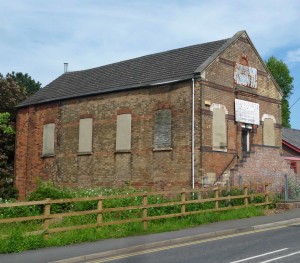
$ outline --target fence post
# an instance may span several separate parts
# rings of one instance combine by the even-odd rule
[[[47,232],[49,228],[50,224],[50,220],[49,216],[51,211],[51,204],[50,204],[47,202],[51,199],[49,198],[47,198],[45,203],[44,210],[44,230],[46,234],[45,233],[45,238],[47,238],[48,237]]]
[[[148,225],[147,218],[147,207],[146,207],[148,204],[148,200],[147,196],[148,196],[146,192],[143,196],[143,207],[144,205],[143,212],[143,226],[144,230],[147,230]]]
[[[103,201],[102,196],[99,196],[99,198],[97,206],[98,213],[97,216],[97,225],[100,226],[101,226],[103,218],[102,212],[103,208]]]
[[[199,191],[197,191],[198,195],[198,200],[201,200],[202,196],[201,188],[200,186]]]
[[[186,199],[185,188],[182,189],[181,198],[181,211],[182,217],[185,216],[186,207],[185,204]]]
[[[214,190],[215,194],[215,200],[216,198],[215,203],[215,209],[218,209],[219,207],[219,199],[218,201],[219,195],[219,187],[216,187],[218,188]]]
[[[243,181],[241,174],[239,177],[239,185],[240,189],[242,189]]]
[[[268,185],[269,184],[265,184],[264,190],[265,194],[265,202],[268,203],[269,201]],[[269,205],[267,205],[266,208],[267,210],[269,207]]]
[[[288,184],[288,180],[287,175],[284,175],[284,183],[285,195],[284,193],[285,199],[284,198],[285,202],[288,202],[289,198],[288,193],[289,189]]]
[[[253,186],[252,180],[250,180],[250,190],[249,188],[250,193],[253,193],[252,189],[253,189],[252,185]],[[252,195],[250,198],[250,203],[253,203],[254,199],[254,198]]]
[[[246,185],[244,188],[244,197],[245,195],[244,201],[244,205],[247,206],[248,206],[248,188]]]
[[[230,198],[226,199],[226,206],[230,207],[231,206],[231,202],[230,195],[231,187],[229,183],[226,185],[226,196]]]

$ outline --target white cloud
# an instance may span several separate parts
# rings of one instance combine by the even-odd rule
[[[80,70],[139,56],[199,43],[216,40],[233,36],[237,31],[246,29],[262,56],[268,56],[276,53],[278,49],[289,49],[300,44],[300,35],[297,28],[300,23],[300,1],[296,0],[285,1],[281,0],[255,0],[249,1],[229,0],[225,1],[219,0],[201,1],[197,0],[177,1],[161,1],[140,0],[117,1],[72,0],[66,1],[11,0],[3,1],[0,12],[0,31],[1,35],[0,50],[0,59],[7,62],[0,64],[0,72],[5,73],[13,70],[27,72],[45,85],[63,72],[63,62],[70,62],[69,70]]]
[[[300,62],[300,48],[297,49],[288,51],[287,54],[287,55],[286,59],[287,63],[295,63]]]

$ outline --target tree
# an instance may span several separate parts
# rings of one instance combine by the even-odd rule
[[[11,147],[14,143],[10,140],[14,137],[14,130],[10,123],[10,114],[7,112],[3,113],[0,113],[0,170],[0,198],[7,199],[12,197],[16,197],[17,191],[13,188],[12,184],[13,180],[13,159],[11,159],[13,152],[13,148]]]
[[[282,101],[282,126],[287,128],[291,128],[290,121],[290,114],[288,98],[292,94],[293,86],[293,78],[290,74],[290,72],[287,66],[282,60],[278,60],[273,56],[271,56],[266,62],[266,64],[268,68],[272,74],[277,83],[281,89],[283,94]]]
[[[6,76],[6,78],[10,78],[14,80],[19,86],[25,88],[29,96],[33,94],[38,91],[41,87],[42,84],[39,82],[37,82],[33,79],[26,73],[24,74],[20,72],[15,73],[14,70],[12,73],[8,73]]]
[[[3,76],[0,79],[0,146],[0,198],[4,198],[15,197],[17,191],[12,187],[13,175],[14,160],[15,140],[15,134],[14,134],[16,115],[16,110],[15,106],[22,101],[27,97],[27,93],[25,88],[21,87],[10,77],[4,79]]]
[[[9,124],[10,114],[7,112],[3,112],[5,113],[0,113],[0,131],[1,131],[5,134],[10,135],[14,134],[14,129]]]
[[[10,77],[9,77],[5,79],[0,79],[0,113],[8,112],[11,116],[13,122],[14,121],[16,116],[16,110],[15,106],[21,102],[21,101],[25,100],[28,95],[25,88],[21,87]]]

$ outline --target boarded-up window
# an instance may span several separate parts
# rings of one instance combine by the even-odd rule
[[[127,151],[131,150],[131,114],[122,114],[117,116],[117,122],[116,141],[116,151]]]
[[[169,109],[162,109],[164,110],[160,110],[156,111],[155,116],[155,120],[154,141],[154,149],[165,148],[171,148],[172,146],[171,133],[172,135],[171,124],[171,110]]]
[[[55,128],[55,124],[53,123],[48,123],[50,124],[45,124],[43,127],[43,144],[42,155],[45,156],[50,156],[54,155],[54,140]]]
[[[263,133],[263,137],[264,145],[273,146],[275,146],[275,133],[274,124],[274,120],[270,118],[265,118],[267,119],[264,119]]]
[[[78,152],[81,153],[91,153],[92,151],[92,144],[93,126],[93,119],[91,118],[83,118],[85,119],[80,119],[79,126],[79,148]]]
[[[213,111],[213,127],[212,134],[213,146],[213,150],[220,151],[227,151],[227,133],[225,116],[225,112],[224,108],[220,107],[221,108],[214,108]]]

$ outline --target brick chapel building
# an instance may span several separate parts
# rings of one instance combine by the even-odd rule
[[[228,181],[235,185],[242,176],[244,182],[276,181],[274,176],[282,176],[290,171],[289,166],[281,159],[281,91],[269,72],[246,32],[241,30],[231,38],[177,49],[141,57],[82,71],[66,72],[18,106],[15,165],[15,184],[22,199],[35,188],[37,178],[44,180],[51,180],[54,184],[71,187],[121,187],[125,185],[147,189],[191,188],[204,184]]]

